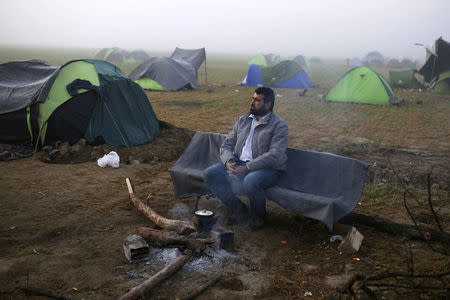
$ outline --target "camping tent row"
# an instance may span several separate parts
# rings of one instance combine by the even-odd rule
[[[97,49],[94,53],[93,58],[99,60],[105,60],[114,63],[134,64],[138,61],[143,61],[148,59],[151,57],[147,53],[141,50],[138,50],[130,52],[124,49],[119,48],[115,47],[113,48],[109,48]]]
[[[159,123],[144,90],[137,84],[126,77],[120,69],[107,61],[86,59],[70,61],[59,67],[52,66],[46,62],[37,60],[0,63],[0,142],[17,143],[47,144],[57,141],[67,141],[72,144],[84,137],[88,143],[95,144],[105,143],[114,147],[131,146],[149,143],[159,129]]]
[[[346,73],[328,93],[325,98],[327,101],[348,102],[384,105],[389,105],[391,99],[394,95],[393,89],[385,78],[368,67],[357,67]]]
[[[184,88],[199,89],[200,87],[197,80],[198,78],[198,70],[202,64],[206,59],[205,48],[195,49],[186,49],[176,48],[170,57],[153,57],[145,61],[139,65],[130,73],[129,78],[139,84],[142,88],[152,90],[163,90],[167,91],[171,90],[176,91]]]
[[[418,73],[424,76],[424,81],[431,84],[432,90],[433,92],[445,94],[450,94],[450,43],[446,41],[441,37],[436,40],[434,46],[426,48],[426,61],[423,66],[419,69]]]
[[[258,65],[250,65],[247,73],[241,83],[244,86],[267,86],[285,88],[295,88],[300,89],[309,88],[315,86],[305,71],[298,64],[291,60],[287,60],[279,63],[277,65],[265,67]]]

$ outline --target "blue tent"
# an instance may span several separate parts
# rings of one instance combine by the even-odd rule
[[[276,65],[269,67],[265,67],[258,65],[251,64],[244,79],[242,80],[241,85],[248,86],[265,86],[287,88],[309,88],[315,86],[307,74],[298,64],[293,61],[283,61]]]

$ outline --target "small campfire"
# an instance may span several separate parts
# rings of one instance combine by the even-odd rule
[[[207,209],[199,209],[196,207],[191,222],[180,220],[170,219],[163,217],[157,213],[149,206],[136,196],[129,178],[126,178],[130,201],[156,225],[162,229],[156,229],[148,227],[137,227],[137,234],[132,234],[125,239],[123,246],[125,255],[128,260],[135,263],[149,260],[151,255],[157,252],[161,253],[169,251],[172,257],[176,256],[161,270],[147,279],[140,285],[132,289],[119,299],[132,299],[143,298],[150,293],[153,289],[180,269],[195,256],[201,265],[205,263],[200,262],[204,254],[209,258],[214,257],[216,253],[218,257],[223,257],[224,250],[229,251],[233,249],[234,233],[220,225],[218,221],[219,216],[216,216],[215,212]]]

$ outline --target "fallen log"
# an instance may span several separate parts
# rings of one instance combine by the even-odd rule
[[[173,233],[167,232],[146,227],[137,227],[137,233],[145,239],[150,245],[158,247],[173,246],[175,247],[180,246],[185,246],[192,250],[196,253],[200,253],[206,248],[206,244],[211,244],[215,242],[215,239],[207,238],[198,238],[181,236]]]
[[[147,299],[148,295],[151,291],[153,289],[161,283],[172,275],[186,264],[193,255],[191,251],[187,251],[173,260],[172,260],[170,264],[165,267],[150,278],[146,280],[140,285],[135,287],[118,299],[120,300],[141,299]]]
[[[387,233],[400,235],[404,235],[412,239],[426,241],[438,242],[449,245],[450,243],[450,234],[423,227],[419,227],[420,231],[418,231],[416,226],[412,225],[402,224],[393,222],[389,220],[377,217],[371,216],[355,213],[351,213],[339,220],[339,223],[351,225],[356,223],[372,227],[376,229]],[[423,234],[419,233],[422,232]]]
[[[129,196],[130,201],[155,224],[160,227],[177,232],[178,234],[187,235],[197,230],[197,228],[191,225],[187,222],[179,220],[173,220],[165,218],[156,213],[152,208],[147,205],[141,200],[135,194],[130,181],[129,178],[126,178],[126,183],[128,188]]]

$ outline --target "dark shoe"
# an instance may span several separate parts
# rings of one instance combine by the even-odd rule
[[[246,223],[248,220],[248,211],[247,209],[243,209],[238,212],[234,212],[231,217],[227,219],[226,224],[227,225],[237,225]]]
[[[245,230],[251,232],[256,231],[260,229],[264,226],[264,218],[262,217],[256,216],[252,216],[249,218],[249,222],[248,224],[245,228]]]

